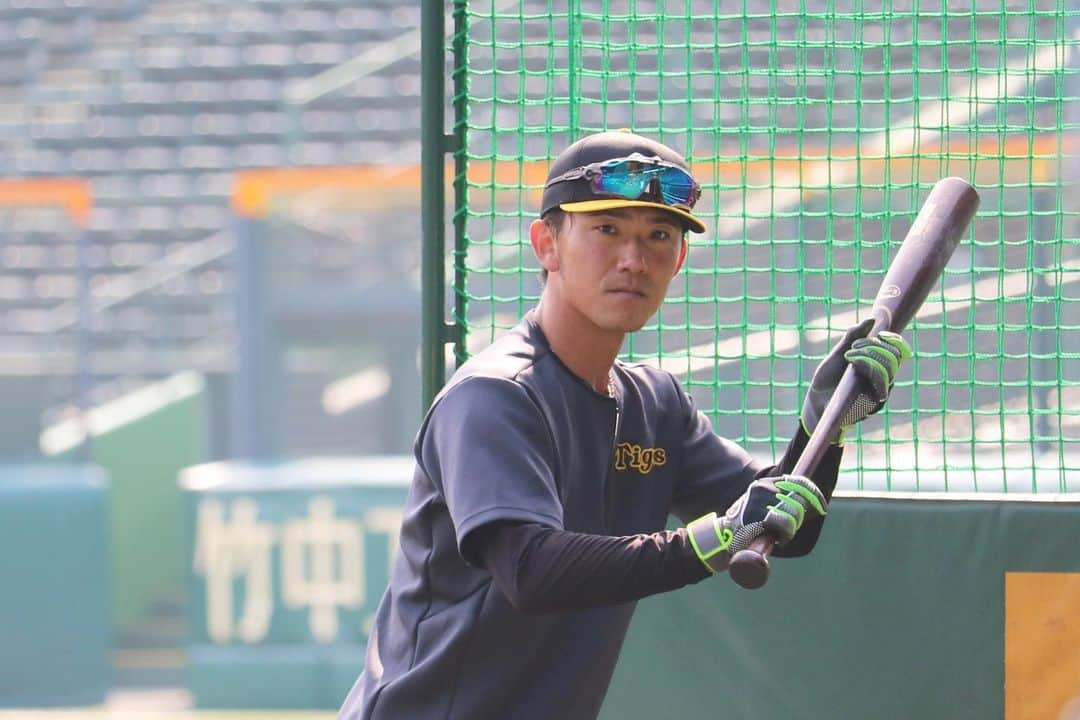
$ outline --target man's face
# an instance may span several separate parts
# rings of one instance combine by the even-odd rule
[[[674,215],[655,208],[630,207],[587,213],[568,213],[561,229],[557,232],[540,221],[533,224],[533,244],[541,263],[548,271],[544,302],[562,303],[564,310],[577,314],[602,331],[626,333],[640,329],[658,309],[665,297],[669,284],[683,262],[687,248],[682,225]]]

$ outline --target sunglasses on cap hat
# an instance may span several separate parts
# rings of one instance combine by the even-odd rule
[[[561,183],[582,180],[587,181],[594,194],[636,200],[647,194],[661,198],[666,205],[692,208],[701,195],[701,187],[685,169],[656,158],[649,158],[637,152],[626,157],[612,159],[575,168],[547,181],[545,188]]]

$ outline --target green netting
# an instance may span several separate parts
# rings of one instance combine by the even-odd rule
[[[624,358],[658,364],[682,378],[719,431],[766,458],[780,453],[790,434],[813,367],[845,328],[866,314],[880,279],[934,181],[951,174],[968,178],[981,191],[982,208],[942,280],[907,333],[918,356],[901,378],[887,412],[865,424],[846,455],[844,484],[865,488],[1059,492],[1080,486],[1080,385],[1080,203],[1076,199],[1080,137],[1080,11],[1072,0],[852,3],[829,0],[776,0],[758,3],[573,0],[567,4],[530,1],[456,3],[454,98],[456,128],[466,139],[457,159],[456,318],[466,334],[459,358],[475,352],[512,324],[538,299],[537,266],[526,238],[548,162],[568,143],[589,132],[628,126],[685,152],[705,189],[699,208],[710,229],[692,238],[689,259],[656,320],[626,343]]]

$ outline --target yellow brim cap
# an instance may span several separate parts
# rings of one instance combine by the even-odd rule
[[[654,202],[639,200],[630,200],[619,198],[608,198],[604,199],[586,200],[560,204],[559,208],[565,212],[591,212],[630,207],[649,207],[665,211],[678,216],[684,221],[690,230],[696,233],[704,233],[707,229],[703,222],[688,211],[681,208]]]

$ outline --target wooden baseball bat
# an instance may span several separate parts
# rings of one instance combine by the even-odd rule
[[[869,337],[885,330],[900,333],[915,315],[938,280],[979,206],[979,195],[969,183],[959,177],[947,177],[935,184],[890,265],[876,296],[872,310],[874,321]],[[838,433],[843,416],[859,393],[859,383],[854,370],[849,365],[791,473],[811,477],[828,448],[830,439]],[[770,568],[768,559],[775,543],[770,536],[760,536],[746,548],[735,553],[728,569],[735,582],[747,589],[759,588],[767,582]]]

